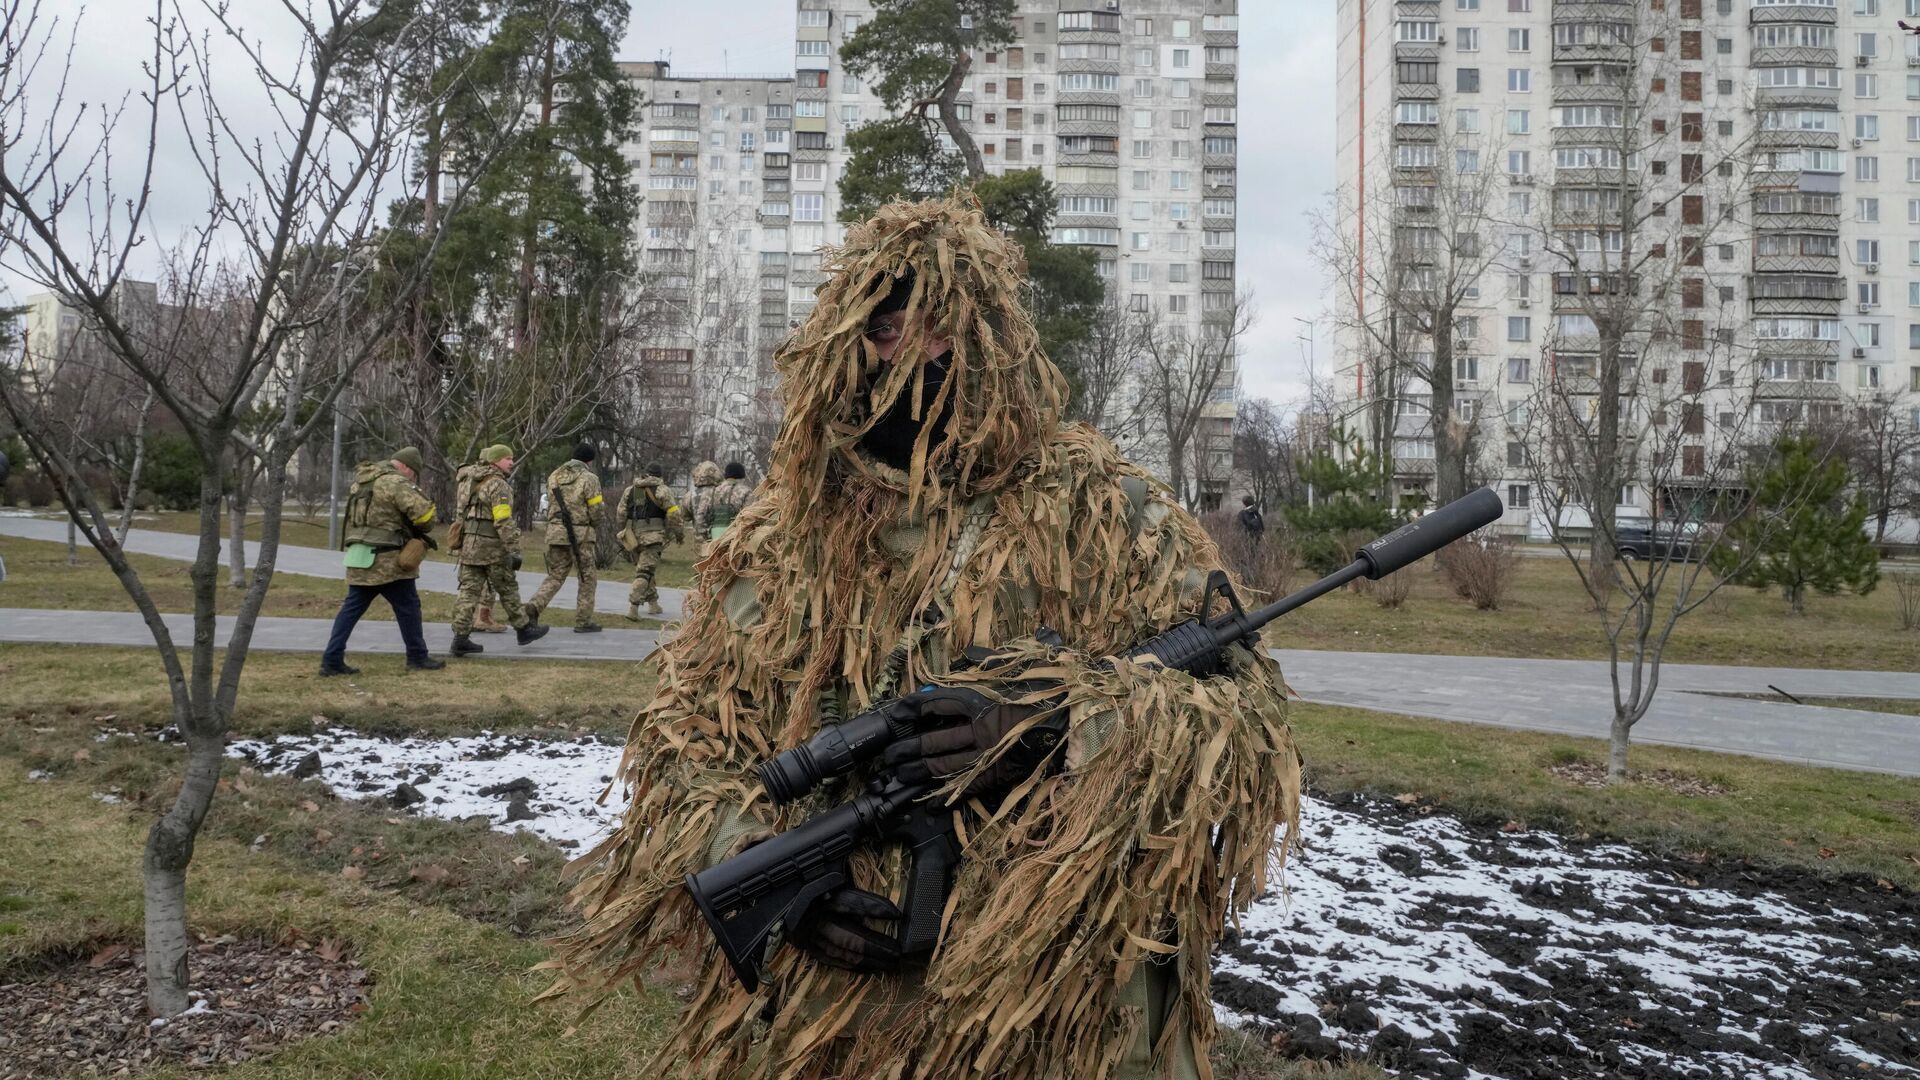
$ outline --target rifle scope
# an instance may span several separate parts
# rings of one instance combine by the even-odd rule
[[[1362,546],[1348,566],[1265,607],[1247,613],[1238,607],[1212,620],[1189,619],[1127,650],[1126,657],[1137,660],[1151,657],[1164,666],[1199,673],[1215,670],[1221,650],[1235,642],[1250,641],[1265,624],[1360,577],[1376,581],[1499,519],[1505,508],[1493,490],[1483,487]],[[850,773],[859,763],[876,757],[886,745],[915,731],[913,713],[893,698],[845,722],[825,728],[806,743],[783,752],[757,767],[757,773],[770,798],[779,805],[794,801],[826,781]]]

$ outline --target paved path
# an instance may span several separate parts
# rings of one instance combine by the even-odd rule
[[[337,551],[282,543],[277,554],[276,572],[319,577],[344,582],[342,555]],[[125,547],[129,552],[190,562],[196,557],[198,540],[196,535],[137,529],[130,530]],[[0,514],[0,535],[65,544],[67,537],[67,521]],[[625,614],[632,567],[618,562],[613,572],[603,572],[594,600],[597,612]],[[457,568],[451,563],[428,561],[422,565],[418,588],[450,594],[457,593]],[[576,583],[570,578],[554,597],[553,615],[542,618],[548,623],[571,625]],[[663,587],[659,590],[667,618],[678,616],[684,599],[684,590]],[[544,574],[524,571],[518,574],[523,598],[531,596],[544,578]]]
[[[1693,747],[1853,769],[1920,775],[1920,717],[1717,697],[1704,691],[1766,693],[1770,684],[1802,696],[1860,696],[1920,699],[1920,674],[1672,664],[1663,667],[1661,689],[1649,715],[1634,729],[1636,742]],[[1611,711],[1607,666],[1601,662],[1290,650],[1276,650],[1290,684],[1309,701],[1525,729],[1605,738]],[[135,613],[0,609],[0,642],[75,643],[145,646],[152,641]],[[485,659],[638,660],[655,647],[660,631],[610,630],[598,635],[575,635],[562,626],[532,646],[519,649],[508,635],[484,635]],[[254,643],[260,649],[319,652],[330,626],[325,619],[261,618]],[[400,654],[403,650],[394,623],[368,620],[355,629],[352,652]],[[428,641],[438,653],[449,643],[445,626],[429,626]],[[169,616],[178,638],[187,638],[188,617]],[[219,632],[223,641],[232,623],[223,617]]]

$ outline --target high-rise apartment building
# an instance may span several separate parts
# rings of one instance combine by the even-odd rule
[[[1381,394],[1377,356],[1386,347],[1434,371],[1434,334],[1412,326],[1388,288],[1428,288],[1464,264],[1476,269],[1449,324],[1456,422],[1476,432],[1475,472],[1509,499],[1508,528],[1539,527],[1537,479],[1518,440],[1543,387],[1593,378],[1596,297],[1627,289],[1648,311],[1623,350],[1625,424],[1675,431],[1682,446],[1670,488],[1710,474],[1717,432],[1749,440],[1785,424],[1848,421],[1871,402],[1920,427],[1920,48],[1893,23],[1920,14],[1920,0],[1339,0],[1337,168],[1342,242],[1354,257],[1335,293],[1341,330],[1337,388],[1356,412]],[[1392,421],[1396,475],[1404,494],[1432,487],[1431,377],[1396,388],[1409,407]],[[1644,476],[1622,476],[1618,514],[1644,517],[1676,492],[1649,489]]]
[[[1055,185],[1058,202],[1054,241],[1097,248],[1100,271],[1129,306],[1201,335],[1209,318],[1227,318],[1235,296],[1238,0],[1020,0],[1014,39],[1001,48],[980,51],[959,97],[989,173],[1037,168]],[[846,133],[885,112],[882,102],[838,62],[839,47],[873,12],[865,0],[798,0],[792,160],[792,302],[797,314],[818,279],[817,245],[841,240],[837,183],[847,159]],[[1228,369],[1219,379],[1200,434],[1200,452],[1212,457],[1203,470],[1202,503],[1218,503],[1230,472],[1236,372]]]
[[[643,199],[636,237],[643,329],[650,343],[642,360],[653,407],[666,424],[685,424],[683,435],[706,452],[730,456],[764,441],[777,414],[771,355],[812,302],[805,275],[797,270],[789,226],[794,84],[791,76],[675,76],[666,62],[630,62],[620,65],[641,96],[639,123],[624,151]]]

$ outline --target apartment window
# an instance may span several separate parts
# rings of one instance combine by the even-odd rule
[[[1462,53],[1477,52],[1479,48],[1479,29],[1475,27],[1457,27],[1455,33],[1456,51]]]
[[[1880,325],[1876,323],[1867,323],[1859,325],[1860,332],[1856,339],[1862,346],[1877,348],[1881,345],[1880,334]],[[1876,381],[1874,385],[1878,387],[1876,371]]]
[[[1700,31],[1694,30],[1683,30],[1680,35],[1681,45],[1680,51],[1682,60],[1702,60],[1702,35]]]
[[[1138,17],[1133,20],[1134,24],[1134,32],[1136,36],[1151,36],[1154,32],[1153,19],[1144,17]]]
[[[824,40],[811,41],[805,40],[796,43],[798,56],[828,56],[828,42]]]
[[[1149,78],[1135,78],[1132,83],[1132,96],[1137,99],[1146,99],[1153,97],[1153,81]]]
[[[820,193],[803,193],[794,194],[793,204],[795,221],[814,222],[822,221],[824,216],[824,195]]]
[[[822,118],[826,116],[825,102],[818,100],[803,100],[795,103],[795,113],[796,117]]]
[[[1192,79],[1173,79],[1170,83],[1170,97],[1177,100],[1192,98]]]
[[[1506,130],[1508,134],[1527,134],[1530,130],[1530,114],[1528,109],[1507,109],[1506,114]]]
[[[1874,114],[1861,114],[1855,116],[1855,137],[1864,140],[1875,140],[1879,139],[1878,116]]]
[[[1531,322],[1530,317],[1518,316],[1508,316],[1507,321],[1507,341],[1525,341],[1530,340],[1531,332]]]
[[[1872,33],[1857,33],[1856,38],[1856,56],[1873,57],[1877,55],[1877,35]]]
[[[1460,356],[1455,358],[1455,379],[1465,382],[1478,382],[1478,357],[1470,356]],[[1456,403],[1456,409],[1460,403]]]
[[[1171,49],[1172,67],[1178,69],[1190,68],[1191,49]]]
[[[1129,280],[1134,283],[1146,284],[1151,282],[1151,264],[1140,262],[1132,262],[1130,266]]]
[[[1855,161],[1856,166],[1855,173],[1857,181],[1877,181],[1879,177],[1878,157],[1874,156],[1856,156]]]
[[[1151,172],[1147,170],[1132,170],[1132,190],[1138,191],[1151,190]]]
[[[1133,110],[1132,125],[1134,129],[1150,129],[1152,125],[1152,110]]]
[[[1176,130],[1185,130],[1191,127],[1190,116],[1190,110],[1182,109],[1177,109],[1171,111],[1171,127]]]
[[[1507,74],[1507,91],[1521,93],[1530,92],[1530,79],[1531,71],[1527,68],[1509,68]]]
[[[1175,140],[1170,143],[1170,156],[1175,160],[1190,160],[1192,156],[1191,152],[1192,146],[1191,142],[1180,140]]]
[[[1479,172],[1480,164],[1480,158],[1478,149],[1457,149],[1456,154],[1456,172],[1460,174],[1473,174]]]
[[[1186,283],[1189,279],[1189,265],[1185,263],[1175,263],[1168,266],[1168,282],[1173,283]],[[1229,267],[1228,277],[1230,278],[1231,264],[1220,264]],[[1217,264],[1209,263],[1209,268]]]
[[[1525,28],[1509,28],[1508,33],[1508,51],[1513,52],[1530,52],[1530,30]]]
[[[1168,313],[1173,314],[1185,314],[1189,309],[1189,296],[1182,294],[1174,294],[1167,297]]]
[[[1521,509],[1528,508],[1530,504],[1530,487],[1526,484],[1508,484],[1506,506],[1510,509],[1517,508]],[[1521,0],[1514,0],[1515,3]]]
[[[1733,122],[1728,120],[1721,120],[1716,122],[1716,128],[1718,136],[1727,137],[1733,136],[1734,131]]]
[[[862,16],[856,15],[843,15],[842,20],[842,34],[843,38],[849,37],[855,33],[863,22]]]
[[[1477,93],[1480,89],[1480,73],[1478,68],[1456,68],[1456,91],[1464,93]]]
[[[1131,232],[1130,237],[1130,246],[1133,251],[1147,251],[1151,249],[1150,234],[1146,232]]]
[[[1879,389],[1881,385],[1881,369],[1879,365],[1857,365],[1856,370],[1856,377],[1857,387],[1861,389]]]
[[[1722,37],[1716,39],[1716,53],[1719,55],[1732,55],[1734,51],[1734,44],[1733,39]]]
[[[1131,143],[1131,157],[1138,159],[1152,158],[1153,140],[1134,139]]]
[[[1876,98],[1878,94],[1877,89],[1877,76],[1869,73],[1857,73],[1854,78],[1854,97],[1864,99]]]
[[[1683,101],[1698,102],[1702,100],[1702,77],[1700,72],[1681,72],[1680,85],[1681,83],[1680,96]]]
[[[1857,198],[1856,203],[1856,221],[1867,223],[1877,223],[1879,219],[1879,198]]]
[[[1523,218],[1531,213],[1531,193],[1522,191],[1508,192],[1507,201],[1507,210],[1510,216],[1517,218]]]
[[[1480,0],[1455,0],[1457,11],[1471,11],[1476,12],[1480,10]]]
[[[1507,10],[1511,13],[1523,13],[1532,11],[1532,0],[1507,0]]]
[[[1507,364],[1507,381],[1511,383],[1530,384],[1530,358],[1523,356],[1508,357]]]
[[[1174,170],[1169,173],[1170,185],[1170,190],[1179,191],[1190,190],[1190,179],[1192,175],[1190,171]]]
[[[829,25],[830,12],[823,10],[803,10],[798,12],[798,25],[802,27],[825,27]]]
[[[1879,12],[1879,0],[1854,0],[1854,14],[1858,16],[1877,16]],[[1829,4],[1821,6],[1833,6]]]
[[[1733,94],[1733,81],[1730,79],[1718,79],[1716,85],[1716,91],[1720,96],[1725,97]]]
[[[1878,306],[1880,299],[1879,282],[1858,282],[1856,284],[1857,302],[1863,305]]]
[[[1478,108],[1460,108],[1455,110],[1456,122],[1456,131],[1463,133],[1477,133],[1481,130],[1480,123],[1480,114]]]
[[[1180,39],[1191,38],[1191,19],[1173,19],[1172,24],[1172,37]]]

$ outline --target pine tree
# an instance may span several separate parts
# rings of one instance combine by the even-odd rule
[[[1285,517],[1294,535],[1300,559],[1319,574],[1332,573],[1352,560],[1355,546],[1394,529],[1400,522],[1394,511],[1380,503],[1375,494],[1381,489],[1380,474],[1388,465],[1367,449],[1361,440],[1336,427],[1331,441],[1345,450],[1341,458],[1321,450],[1302,468],[1303,480],[1311,485],[1314,496],[1312,507],[1300,502],[1286,508]]]
[[[1753,510],[1731,526],[1727,544],[1715,549],[1715,569],[1759,590],[1778,585],[1796,614],[1804,614],[1808,590],[1831,596],[1845,589],[1864,596],[1879,582],[1878,554],[1866,530],[1869,506],[1859,493],[1849,494],[1850,478],[1843,458],[1823,453],[1819,440],[1811,435],[1785,435],[1777,439],[1769,465],[1753,480]]]

